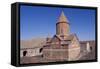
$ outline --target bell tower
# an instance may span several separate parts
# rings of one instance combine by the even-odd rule
[[[69,35],[69,22],[65,15],[64,14],[63,10],[59,18],[57,23],[56,24],[56,35],[64,35],[62,36],[66,35]]]

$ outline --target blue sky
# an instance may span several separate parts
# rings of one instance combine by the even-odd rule
[[[30,39],[36,37],[47,37],[48,35],[52,36],[56,34],[56,24],[59,17],[62,11],[63,10],[65,14],[69,21],[70,25],[70,33],[74,33],[78,36],[79,40],[94,40],[95,38],[95,10],[91,9],[86,9],[70,8],[63,8],[53,7],[49,7],[33,6],[28,6],[22,5],[20,8],[20,32],[21,40],[25,40]]]

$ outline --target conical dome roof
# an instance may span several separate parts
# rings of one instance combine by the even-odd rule
[[[63,11],[62,12],[59,18],[58,22],[68,22],[69,24],[69,22],[65,15]]]

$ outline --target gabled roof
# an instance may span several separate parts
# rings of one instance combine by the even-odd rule
[[[55,35],[61,40],[71,40],[76,36],[73,34],[69,34],[71,35],[64,35],[65,38],[62,38],[61,35]]]
[[[61,44],[68,44],[72,43],[73,39],[76,38],[78,40],[77,36],[75,34],[72,34],[68,35],[63,35],[65,37],[62,37],[62,35],[53,35],[55,36],[50,40],[54,40],[52,39],[55,38],[55,37],[59,39],[61,42]],[[51,41],[51,42],[52,42],[53,41]]]
[[[53,38],[49,38],[50,39],[46,42],[51,42],[53,39],[54,38],[57,37],[60,41],[65,40],[69,40],[70,41],[76,36],[73,34],[70,35],[66,36],[68,35],[64,35],[65,38],[63,39],[61,36],[63,35],[54,35]]]

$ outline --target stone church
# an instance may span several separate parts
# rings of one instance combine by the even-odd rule
[[[83,60],[87,60],[94,59],[95,57],[95,43],[94,39],[93,41],[89,40],[91,41],[79,41],[79,40],[76,34],[74,34],[70,33],[70,23],[65,15],[63,11],[62,12],[59,18],[58,19],[57,23],[55,23],[56,25],[56,34],[54,36],[45,38],[39,38],[28,40],[21,41],[21,45],[20,49],[21,47],[20,51],[21,63],[31,63],[46,62],[64,61],[68,61]]]
[[[51,38],[48,37],[46,40],[46,44],[43,48],[43,55],[45,59],[54,60],[58,61],[61,60],[61,61],[65,60],[69,61],[67,60],[77,60],[78,57],[80,53],[80,43],[78,38],[76,34],[71,34],[70,31],[70,25],[68,20],[64,14],[64,12],[62,12],[59,18],[57,23],[56,24],[56,34]]]

